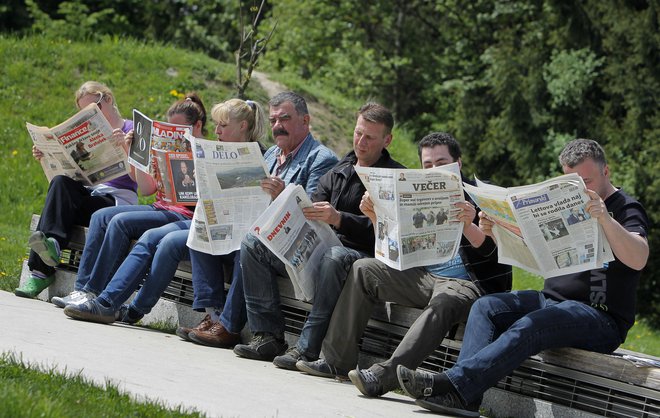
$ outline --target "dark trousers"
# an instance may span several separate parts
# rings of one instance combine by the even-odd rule
[[[116,205],[113,197],[108,195],[92,196],[91,190],[85,187],[79,182],[65,176],[55,176],[50,183],[45,202],[37,228],[47,236],[56,239],[61,247],[65,247],[69,242],[71,229],[75,225],[88,226],[92,213],[101,208]],[[31,271],[39,271],[47,275],[54,275],[54,268],[46,265],[34,251],[30,251],[28,265]]]

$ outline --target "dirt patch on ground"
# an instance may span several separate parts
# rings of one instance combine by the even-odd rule
[[[345,131],[342,127],[346,122],[337,116],[329,109],[312,97],[306,97],[308,109],[312,118],[310,128],[314,137],[333,150],[341,157],[352,149],[352,144]],[[268,78],[267,74],[257,71],[253,71],[252,76],[262,87],[269,97],[271,97],[278,93],[289,89],[284,85]]]

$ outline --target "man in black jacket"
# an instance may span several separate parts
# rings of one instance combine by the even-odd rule
[[[337,303],[322,347],[325,359],[312,362],[299,361],[296,366],[302,371],[322,377],[347,376],[365,396],[379,396],[398,387],[396,368],[400,364],[410,368],[415,368],[440,345],[445,336],[455,324],[466,321],[472,303],[484,294],[509,290],[511,285],[511,268],[497,263],[497,252],[495,244],[477,225],[478,219],[474,205],[469,202],[460,202],[455,205],[459,209],[458,220],[465,223],[459,254],[454,259],[442,264],[398,271],[374,259],[363,259],[356,262],[349,273],[345,286]],[[410,328],[393,354],[387,361],[375,364],[368,369],[358,369],[347,372],[357,365],[359,340],[371,315],[374,305],[380,301],[388,301],[411,307],[425,308]],[[419,155],[424,169],[456,162],[461,163],[461,153],[459,144],[450,134],[436,132],[426,136],[419,142]],[[364,213],[374,218],[373,204],[367,194],[360,205]]]
[[[372,221],[359,210],[360,202],[365,189],[354,169],[355,165],[368,167],[405,168],[392,159],[386,149],[392,140],[393,117],[389,110],[377,103],[366,103],[358,112],[354,135],[354,149],[320,179],[316,190],[312,195],[313,207],[302,209],[307,219],[325,222],[333,228],[343,245],[331,248],[321,260],[312,310],[304,325],[297,345],[284,353],[287,346],[283,339],[284,322],[280,306],[276,280],[277,275],[286,275],[283,263],[270,254],[266,254],[256,247],[243,245],[241,249],[241,263],[258,263],[268,267],[269,275],[259,277],[243,275],[249,327],[255,336],[250,343],[236,346],[233,352],[242,357],[268,361],[273,360],[276,366],[296,370],[296,362],[300,360],[316,360],[320,353],[321,345],[335,304],[339,296],[348,272],[356,259],[373,256],[375,240]]]

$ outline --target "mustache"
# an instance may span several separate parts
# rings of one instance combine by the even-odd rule
[[[273,130],[273,136],[286,135],[288,135],[288,131],[282,128],[278,128],[280,129]]]

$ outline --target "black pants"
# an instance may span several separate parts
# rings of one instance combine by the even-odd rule
[[[65,176],[55,176],[50,183],[45,202],[37,228],[47,236],[56,239],[61,247],[65,247],[69,242],[71,229],[75,225],[89,226],[90,216],[97,210],[106,207],[116,205],[113,197],[108,195],[92,196],[90,191],[79,182]],[[47,275],[54,275],[54,268],[46,265],[34,251],[30,251],[28,265],[31,271],[39,271]]]

